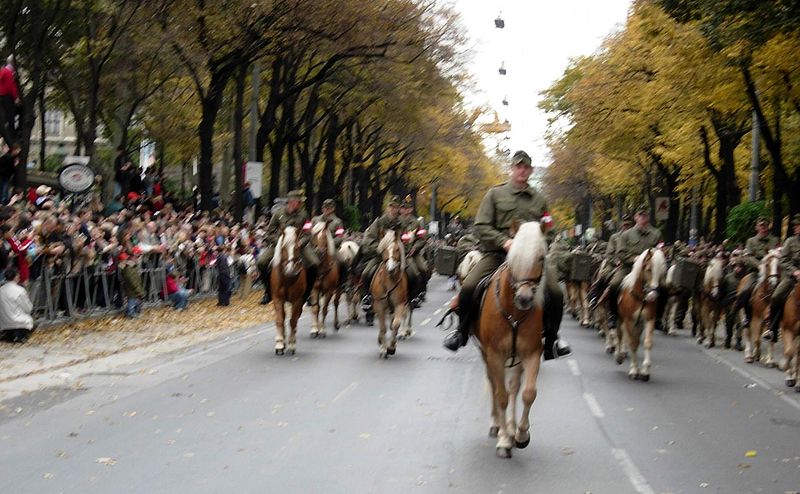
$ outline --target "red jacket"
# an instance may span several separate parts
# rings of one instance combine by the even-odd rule
[[[166,290],[168,295],[170,295],[177,292],[179,289],[177,281],[175,277],[169,274],[166,278]]]
[[[20,242],[14,237],[13,237],[7,241],[12,250],[16,255],[17,262],[20,279],[20,282],[24,282],[28,280],[30,275],[29,263],[27,257],[27,250],[33,241],[31,239]]]
[[[7,65],[0,69],[0,96],[11,96],[15,100],[19,98],[19,92],[15,78],[13,69]]]

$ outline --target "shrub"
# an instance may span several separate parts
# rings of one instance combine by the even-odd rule
[[[729,245],[733,246],[738,244],[742,244],[750,237],[754,234],[754,228],[757,218],[761,216],[769,216],[769,211],[764,201],[742,203],[732,208],[728,214],[726,226],[726,238],[729,239]]]

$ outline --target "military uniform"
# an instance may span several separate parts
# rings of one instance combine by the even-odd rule
[[[725,343],[725,348],[730,348],[732,339],[735,337],[736,342],[735,347],[739,351],[743,350],[742,341],[742,327],[736,325],[736,317],[739,310],[733,307],[736,299],[736,294],[740,281],[748,272],[749,268],[749,264],[741,251],[735,250],[731,254],[724,280],[724,289],[725,297],[723,306],[726,308],[725,321],[726,334]]]
[[[794,272],[800,270],[800,235],[794,235],[786,239],[781,250],[781,262],[783,271],[783,275],[781,281],[774,291],[771,299],[770,318],[770,328],[772,332],[773,341],[777,341],[778,331],[785,303],[796,282]],[[800,224],[800,214],[794,216],[792,222],[794,227]]]
[[[259,254],[257,265],[261,275],[265,290],[265,294],[262,303],[267,303],[271,297],[270,288],[270,273],[276,245],[285,228],[293,225],[298,231],[300,251],[307,270],[309,281],[313,281],[320,259],[309,243],[309,236],[311,224],[308,215],[301,206],[293,212],[288,211],[288,207],[284,206],[276,211],[270,220],[265,233],[265,249]],[[303,193],[299,191],[292,191],[286,196],[290,199],[303,200]],[[313,283],[309,283],[306,291],[310,293],[310,288]]]
[[[547,202],[542,194],[532,187],[516,188],[511,181],[492,188],[484,196],[476,215],[474,224],[479,240],[479,248],[484,255],[467,276],[462,285],[457,312],[460,319],[458,333],[451,334],[445,342],[447,349],[457,350],[456,341],[465,344],[470,328],[469,324],[479,309],[473,300],[476,288],[481,280],[495,271],[504,261],[506,257],[504,243],[511,239],[510,230],[513,222],[541,221],[548,212]],[[545,275],[546,285],[544,330],[545,334],[545,358],[552,358],[553,349],[556,343],[558,328],[563,312],[563,295],[552,261],[545,262]],[[531,161],[525,152],[517,152],[512,159],[512,165],[523,163],[530,167]]]
[[[322,222],[327,223],[327,228],[334,240],[335,245],[337,249],[341,245],[345,230],[342,220],[333,212],[327,214],[323,212],[323,213],[313,218],[311,223],[314,225]],[[331,199],[326,199],[323,203],[323,208],[330,207],[335,207],[335,202]]]
[[[363,264],[362,275],[362,279],[367,287],[368,287],[377,268],[381,261],[378,251],[378,247],[386,232],[392,230],[399,230],[402,226],[398,217],[393,218],[385,214],[375,220],[365,231],[360,250],[361,263]],[[390,204],[397,203],[396,198],[390,198]]]
[[[748,254],[744,259],[749,272],[753,273],[757,272],[760,262],[767,253],[778,246],[778,239],[774,236],[770,234],[762,235],[757,234],[746,241],[745,248]],[[746,317],[744,324],[749,325],[752,310],[750,300],[757,281],[757,276],[750,276],[737,297],[734,309],[737,313],[739,309],[744,309]],[[764,218],[760,218],[757,223],[767,223],[768,219]]]
[[[427,232],[417,219],[413,214],[401,214],[399,220],[406,251],[406,271],[409,278],[410,294],[410,299],[417,299],[425,290],[427,284],[428,272],[428,268],[427,261],[425,257],[425,249],[427,245]],[[407,196],[402,205],[403,208],[412,208],[411,198]]]

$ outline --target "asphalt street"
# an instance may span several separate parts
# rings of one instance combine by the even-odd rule
[[[495,457],[495,440],[489,438],[489,395],[482,362],[474,344],[454,355],[441,348],[442,332],[434,326],[450,296],[445,278],[434,277],[426,306],[414,313],[415,337],[399,343],[397,354],[387,360],[378,359],[377,329],[357,324],[321,339],[310,339],[308,314],[301,319],[297,356],[275,356],[272,323],[246,330],[213,342],[104,373],[75,376],[71,385],[44,389],[2,403],[16,413],[0,415],[0,493],[191,493],[245,492],[404,493],[412,492],[529,493],[780,493],[800,491],[800,394],[784,388],[782,372],[743,363],[741,352],[701,349],[688,335],[656,337],[651,382],[629,381],[626,364],[617,367],[594,332],[566,317],[561,331],[573,347],[575,356],[542,365],[538,395],[532,411],[532,444],[506,461]]]

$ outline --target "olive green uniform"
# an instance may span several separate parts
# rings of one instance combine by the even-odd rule
[[[335,213],[325,214],[323,213],[313,218],[312,224],[323,223],[327,223],[327,228],[334,240],[335,245],[337,249],[341,245],[344,231],[344,225],[342,221]],[[342,233],[337,235],[337,231]]]
[[[772,249],[776,248],[778,244],[778,239],[774,236],[769,234],[764,236],[755,235],[747,240],[745,245],[745,249],[749,254],[744,260],[749,272],[756,272],[760,262],[767,253]],[[750,276],[737,297],[735,306],[735,310],[744,309],[746,314],[747,322],[749,325],[751,309],[750,299],[757,280],[756,276]]]
[[[661,231],[649,225],[644,228],[633,227],[625,231],[618,239],[616,243],[615,258],[619,260],[620,264],[612,276],[609,284],[610,292],[610,302],[612,311],[616,316],[617,310],[617,298],[622,280],[630,272],[635,261],[638,256],[647,249],[656,247],[661,241]]]
[[[780,318],[782,314],[784,305],[788,297],[796,282],[793,273],[800,269],[800,236],[793,236],[786,239],[781,251],[781,262],[784,273],[780,282],[774,291],[771,300],[771,321],[770,328],[772,331],[773,342],[777,340]]]
[[[749,262],[741,255],[733,255],[728,264],[724,282],[726,296],[724,300],[724,306],[726,311],[725,318],[725,323],[726,333],[725,346],[730,348],[731,342],[735,335],[737,350],[743,349],[741,342],[742,338],[742,327],[736,324],[736,320],[739,309],[733,306],[736,299],[736,293],[741,279],[748,273],[749,267]]]
[[[378,254],[378,247],[380,243],[387,231],[400,229],[401,226],[399,217],[393,219],[386,214],[376,219],[367,229],[364,234],[360,251],[361,261],[363,265],[362,278],[366,284],[370,282],[381,260]]]

